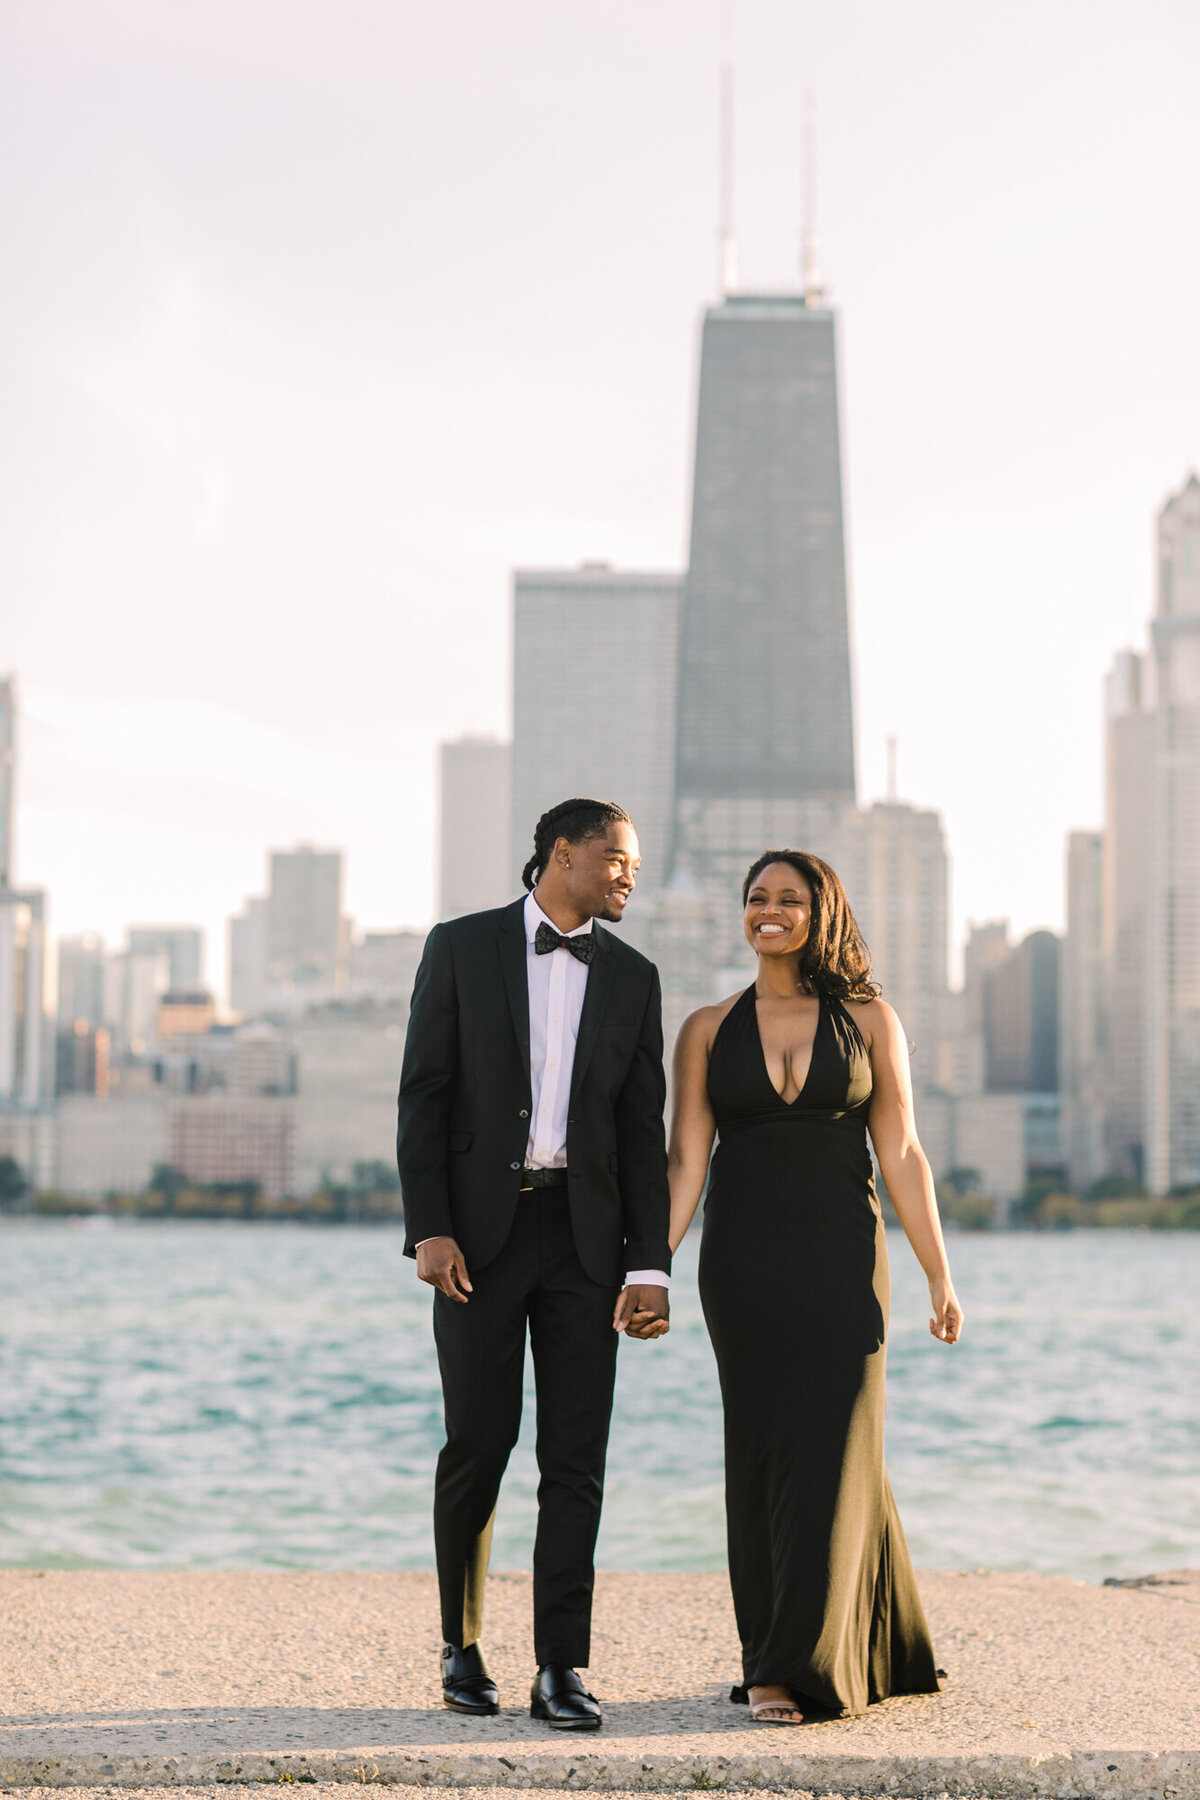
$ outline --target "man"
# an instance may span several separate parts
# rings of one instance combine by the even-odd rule
[[[635,885],[640,848],[628,815],[611,803],[572,798],[542,815],[525,875],[526,899],[439,925],[431,932],[415,982],[399,1097],[398,1158],[406,1220],[406,1253],[416,1256],[418,1277],[434,1286],[434,1329],[443,1386],[447,1440],[437,1465],[434,1517],[443,1635],[443,1699],[453,1710],[494,1715],[500,1708],[478,1644],[493,1515],[501,1479],[519,1430],[526,1328],[531,1339],[538,1398],[539,1513],[534,1555],[534,1628],[536,1667],[530,1713],[559,1729],[595,1730],[602,1716],[576,1671],[589,1662],[594,1547],[599,1521],[619,1333],[648,1340],[668,1331],[669,1244],[660,985],[655,967],[596,922],[619,922]]]

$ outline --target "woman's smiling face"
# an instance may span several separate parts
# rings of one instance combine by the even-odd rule
[[[747,940],[758,953],[770,955],[793,954],[802,949],[808,937],[811,923],[812,895],[810,885],[795,867],[785,862],[773,862],[760,871],[749,889],[744,911],[744,929]]]

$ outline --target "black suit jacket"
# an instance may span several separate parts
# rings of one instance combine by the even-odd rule
[[[405,1211],[407,1255],[425,1238],[447,1234],[458,1240],[470,1271],[487,1264],[501,1249],[514,1221],[530,1126],[531,1088],[526,937],[522,902],[437,925],[430,933],[415,982],[399,1093],[397,1155]],[[655,966],[597,923],[573,1066],[567,1141],[569,1207],[577,1250],[586,1273],[599,1284],[620,1284],[627,1269],[670,1269],[660,983]]]

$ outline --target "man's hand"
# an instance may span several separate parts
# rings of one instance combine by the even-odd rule
[[[614,1329],[634,1338],[649,1339],[660,1337],[669,1331],[669,1302],[667,1288],[643,1284],[634,1284],[623,1289],[618,1299],[613,1320]]]
[[[462,1251],[455,1240],[449,1236],[438,1236],[425,1241],[417,1247],[417,1272],[420,1279],[430,1284],[455,1301],[465,1304],[472,1289]]]

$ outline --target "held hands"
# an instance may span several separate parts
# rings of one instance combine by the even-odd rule
[[[659,1286],[635,1284],[623,1289],[618,1299],[613,1318],[613,1328],[629,1337],[645,1340],[660,1337],[669,1331],[669,1302],[667,1289]]]
[[[948,1344],[956,1343],[961,1333],[964,1316],[950,1279],[947,1275],[930,1281],[929,1288],[934,1315],[929,1322],[930,1333],[936,1338]]]
[[[440,1236],[423,1241],[417,1248],[417,1273],[419,1278],[433,1286],[451,1299],[465,1304],[472,1290],[463,1253],[454,1239],[449,1236]]]

